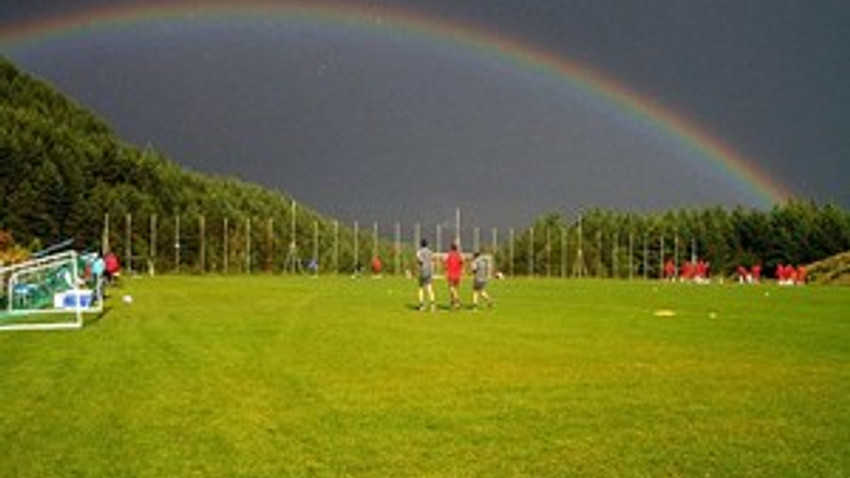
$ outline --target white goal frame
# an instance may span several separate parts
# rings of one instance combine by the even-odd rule
[[[4,320],[0,320],[0,331],[33,330],[57,330],[80,329],[84,324],[83,313],[101,313],[103,309],[103,299],[98,286],[94,291],[78,288],[78,282],[80,277],[78,263],[79,255],[72,250],[14,264],[0,268],[0,280],[6,295],[7,301]],[[70,307],[26,308],[15,308],[14,299],[16,294],[15,288],[22,273],[36,272],[53,267],[62,263],[68,263],[71,267],[70,271],[72,283],[67,291],[73,294],[74,304]],[[57,314],[72,315],[72,320],[55,322],[41,321],[16,322],[6,323],[6,318],[19,316],[23,317],[53,315]],[[85,306],[80,298],[83,293],[91,293],[91,302]]]

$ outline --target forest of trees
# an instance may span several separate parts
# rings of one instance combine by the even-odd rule
[[[71,237],[80,250],[101,248],[105,242],[133,262],[152,264],[159,270],[242,272],[249,270],[281,271],[287,267],[293,208],[290,196],[231,178],[211,177],[182,169],[155,151],[133,147],[118,140],[107,124],[45,83],[31,77],[0,56],[0,227],[5,243],[34,250]],[[501,230],[494,252],[498,268],[506,273],[558,276],[657,277],[663,259],[688,260],[692,255],[709,261],[715,274],[730,274],[739,265],[761,264],[769,273],[777,263],[807,264],[850,249],[850,213],[837,206],[796,200],[767,211],[744,208],[683,209],[652,214],[591,209],[572,219],[556,213],[541,215],[529,228],[509,234]],[[360,229],[356,241],[351,223],[344,226],[299,204],[296,209],[296,238],[302,259],[316,255],[324,270],[350,271],[358,264],[367,264],[376,249],[371,223]],[[398,226],[384,226],[378,250],[392,271],[411,268],[409,253],[413,246],[407,224],[403,251],[398,242]],[[110,225],[104,238],[107,217]]]
[[[182,216],[187,223],[203,215],[212,232],[226,220],[235,227],[254,218],[281,226],[291,224],[292,197],[232,178],[213,177],[185,171],[155,151],[139,149],[119,141],[108,125],[46,84],[21,71],[5,58],[0,57],[0,230],[10,233],[15,243],[32,250],[71,238],[78,249],[96,249],[102,245],[105,217],[124,218],[131,213],[136,219],[136,225],[141,226],[158,216],[163,252],[173,247],[175,217]],[[327,232],[337,227],[332,221],[300,205],[296,210],[298,224],[311,226],[298,228],[299,242],[306,244],[316,226]],[[149,255],[148,247],[157,247],[147,240],[134,242],[134,255]],[[120,245],[124,237],[123,223],[110,232],[110,243]],[[353,231],[340,226],[341,243],[350,244]],[[236,244],[241,244],[238,229],[229,238]],[[185,256],[191,261],[196,254],[187,249]]]
[[[805,265],[850,250],[850,213],[833,205],[820,206],[813,202],[796,200],[775,207],[769,211],[740,208],[729,210],[719,207],[696,209],[683,209],[657,214],[624,213],[597,209],[590,210],[568,222],[559,214],[543,215],[515,240],[512,263],[503,247],[499,255],[503,264],[522,274],[609,277],[658,277],[661,273],[661,264],[667,259],[682,263],[694,258],[708,261],[715,274],[732,275],[739,265],[750,266],[759,263],[770,276],[777,264]]]

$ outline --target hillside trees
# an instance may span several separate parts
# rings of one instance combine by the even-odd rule
[[[0,229],[14,235],[16,244],[34,249],[72,237],[79,249],[95,249],[108,245],[130,261],[150,261],[156,270],[209,271],[279,271],[286,267],[292,241],[293,199],[283,192],[273,191],[232,178],[211,177],[182,169],[152,148],[139,149],[117,140],[106,123],[43,83],[19,71],[15,66],[0,56]],[[769,273],[779,263],[806,264],[850,249],[850,216],[841,207],[797,200],[766,211],[743,208],[686,208],[658,213],[622,212],[593,208],[569,217],[552,211],[535,219],[531,226],[511,236],[502,231],[496,253],[498,268],[507,273],[553,276],[586,275],[598,277],[658,277],[664,260],[676,259],[679,263],[696,256],[710,262],[715,273],[728,274],[738,265],[762,264]],[[356,264],[368,264],[373,252],[372,230],[363,224],[356,239],[353,231],[299,204],[294,218],[298,258],[306,261],[315,257],[324,269],[352,270]],[[384,239],[377,247],[389,267],[395,245]],[[384,224],[383,237],[392,234]]]
[[[150,148],[142,150],[120,142],[104,122],[40,81],[21,72],[7,60],[0,56],[0,227],[14,234],[17,242],[35,248],[72,237],[79,249],[101,248],[104,239],[119,252],[127,251],[134,256],[146,256],[155,248],[165,263],[177,245],[175,239],[182,219],[183,236],[180,240],[187,261],[196,261],[202,245],[196,228],[202,220],[209,231],[202,247],[217,251],[225,249],[223,241],[230,241],[234,252],[248,243],[248,234],[258,243],[269,242],[268,225],[273,225],[273,240],[288,243],[292,197],[234,179],[205,176],[184,170]],[[298,243],[309,244],[315,225],[328,232],[332,222],[306,207],[297,208]],[[251,250],[254,263],[269,262],[261,256],[268,253],[270,245]],[[342,226],[339,241],[351,241],[351,231]],[[108,237],[102,237],[107,216],[111,224]],[[222,267],[210,253],[208,267]],[[251,229],[246,226],[250,221],[263,226]],[[133,247],[125,244],[128,231]],[[231,230],[223,233],[225,221]],[[361,242],[369,243],[365,234]]]

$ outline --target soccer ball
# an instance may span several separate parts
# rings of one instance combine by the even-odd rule
[[[133,300],[132,296],[128,295],[124,295],[122,298],[123,302],[126,304],[130,304],[134,301]]]

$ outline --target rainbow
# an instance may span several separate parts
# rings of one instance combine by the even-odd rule
[[[472,55],[494,56],[536,74],[552,77],[598,102],[603,102],[679,142],[741,185],[765,206],[784,202],[792,196],[791,192],[748,159],[692,121],[674,112],[648,97],[641,95],[599,72],[566,58],[476,26],[420,13],[413,10],[372,6],[350,2],[318,1],[297,1],[275,2],[271,0],[193,2],[184,0],[162,3],[143,3],[103,7],[7,26],[0,29],[0,48],[14,48],[49,42],[68,36],[166,20],[194,20],[239,18],[248,19],[280,18],[292,22],[307,21],[385,31],[394,34],[418,38],[430,43],[449,44]]]

